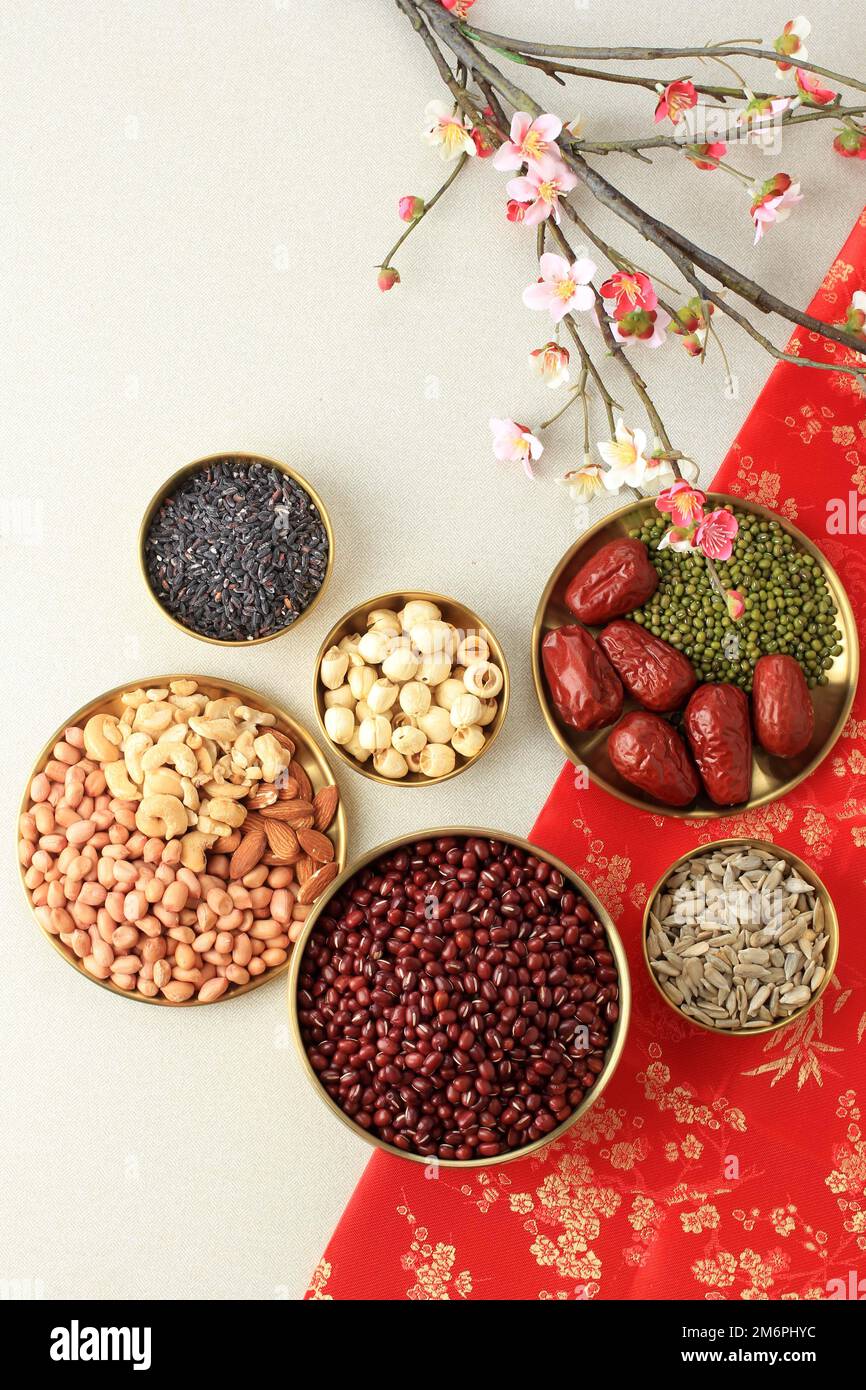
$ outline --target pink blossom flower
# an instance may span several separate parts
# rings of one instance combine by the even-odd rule
[[[626,426],[622,418],[616,422],[614,440],[598,441],[598,451],[608,468],[601,478],[608,491],[618,492],[624,484],[637,488],[643,484],[653,463],[646,455],[648,440],[645,431],[638,429],[633,430]]]
[[[761,240],[766,227],[786,220],[790,213],[791,208],[802,200],[799,182],[792,182],[789,174],[779,173],[768,180],[759,188],[750,190],[753,198],[751,213],[755,228],[755,245]]]
[[[416,220],[425,211],[425,203],[423,198],[409,195],[400,198],[398,202],[398,211],[400,218],[406,222],[410,222]]]
[[[518,170],[524,163],[529,164],[549,155],[555,155],[557,151],[556,141],[562,130],[562,122],[555,115],[545,114],[534,119],[527,112],[514,112],[510,129],[510,140],[503,143],[494,157],[494,167],[501,171]]]
[[[696,89],[691,81],[683,80],[670,83],[660,91],[660,98],[655,111],[654,117],[655,123],[659,123],[668,116],[673,124],[677,125],[682,118],[685,112],[697,106],[698,97]]]
[[[531,164],[526,175],[510,180],[506,186],[510,198],[531,203],[523,218],[527,225],[536,225],[552,215],[557,225],[560,220],[558,205],[560,195],[569,193],[576,185],[578,179],[561,161],[549,156],[543,156]]]
[[[493,441],[494,454],[500,461],[521,463],[528,477],[533,478],[532,463],[541,457],[543,446],[540,440],[531,433],[528,427],[520,424],[509,418],[491,418],[489,423],[494,436]]]
[[[727,608],[729,615],[734,622],[738,621],[744,616],[746,609],[745,599],[741,591],[732,588],[727,590],[725,594]]]
[[[530,352],[530,365],[534,373],[548,384],[552,389],[569,381],[568,365],[571,357],[567,349],[554,341],[549,341],[547,344]]]
[[[594,263],[586,257],[571,264],[565,258],[554,253],[546,252],[540,258],[541,279],[523,290],[523,302],[527,307],[537,310],[548,310],[554,323],[561,321],[567,313],[577,310],[585,311],[591,308],[596,300],[590,282],[597,269]]]
[[[803,15],[786,22],[781,35],[775,39],[773,46],[776,52],[784,57],[793,56],[805,61],[808,55],[804,40],[809,37],[811,30],[811,23]],[[790,70],[792,65],[783,61],[777,61],[777,76],[780,77]]]
[[[688,159],[700,170],[713,171],[718,167],[718,161],[727,154],[727,146],[724,142],[718,141],[713,143],[698,144],[687,147],[686,154]]]
[[[495,148],[491,138],[491,133],[487,125],[475,125],[471,131],[471,137],[475,146],[478,159],[489,159],[495,152]]]
[[[866,133],[853,126],[847,126],[842,128],[833,141],[833,148],[841,155],[846,158],[866,159]]]
[[[575,501],[582,502],[604,490],[604,475],[601,465],[592,461],[591,456],[587,453],[580,468],[571,470],[557,480],[561,485],[565,487]]]
[[[671,486],[660,493],[655,502],[656,509],[665,514],[669,514],[675,526],[688,527],[703,516],[703,505],[706,500],[705,494],[684,480],[678,480]]]
[[[475,0],[441,0],[442,6],[447,10],[454,13],[458,19],[465,19]]]
[[[683,527],[671,526],[657,545],[657,550],[671,549],[677,552],[684,553],[691,551],[694,547],[694,531],[692,527]]]
[[[515,199],[508,200],[506,208],[506,215],[508,220],[513,223],[522,223],[525,218],[526,212],[531,205],[529,202],[521,202]]]
[[[396,284],[400,282],[400,276],[396,268],[389,266],[381,268],[377,280],[378,288],[384,292],[389,290]]]
[[[612,334],[616,341],[624,343],[638,342],[648,347],[655,348],[663,344],[666,339],[668,327],[671,321],[670,316],[659,306],[656,310],[637,309],[610,324]]]
[[[657,304],[657,295],[649,277],[645,273],[619,271],[612,275],[601,285],[600,290],[606,312],[612,317],[618,320],[635,309],[654,310]]]
[[[801,101],[806,105],[819,107],[832,104],[838,97],[839,93],[827,87],[822,86],[821,81],[818,76],[802,68],[796,68],[795,73],[795,82],[799,90]]]
[[[469,130],[445,103],[437,100],[429,102],[425,110],[426,124],[424,134],[426,142],[439,148],[440,158],[444,161],[451,161],[463,154],[474,156],[477,151]]]
[[[694,544],[706,556],[714,560],[725,561],[732,555],[733,543],[739,530],[738,522],[731,512],[720,508],[703,515],[696,528],[694,536]]]

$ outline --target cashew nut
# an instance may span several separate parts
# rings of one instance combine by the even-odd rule
[[[149,734],[139,732],[129,734],[123,743],[123,753],[127,770],[132,781],[141,786],[144,780],[144,770],[142,766],[142,756],[152,745],[153,741]]]
[[[151,701],[137,707],[133,728],[137,731],[146,732],[155,737],[165,732],[174,721],[174,708],[165,701]]]
[[[84,729],[84,744],[88,757],[102,763],[114,762],[121,757],[120,745],[122,741],[122,734],[118,726],[117,717],[99,712],[88,720]]]
[[[218,720],[225,719],[232,721],[235,712],[242,702],[238,696],[228,696],[219,699],[208,701],[205,707],[204,715],[207,720]]]
[[[239,736],[231,750],[231,761],[241,767],[246,768],[255,760],[254,737],[255,739],[254,728],[246,728]]]
[[[189,724],[192,730],[204,738],[213,740],[219,747],[226,748],[232,745],[236,738],[237,730],[234,721],[229,717],[210,718],[190,717]]]
[[[188,811],[198,812],[200,804],[200,799],[198,790],[192,781],[185,777],[181,779],[181,798]]]
[[[146,774],[144,782],[144,796],[159,795],[168,795],[183,800],[183,780],[175,770],[167,767],[162,767]]]
[[[147,696],[145,692],[142,688],[138,688],[132,691],[121,694],[121,701],[123,705],[135,710],[142,704],[147,702]]]
[[[276,717],[272,714],[239,704],[234,711],[234,717],[246,725],[270,727],[276,724]]]
[[[180,697],[187,697],[193,695],[197,690],[197,681],[190,679],[185,680],[181,679],[170,682],[170,690],[173,695]],[[204,699],[205,697],[199,697]]]
[[[169,694],[168,686],[163,688],[150,688],[145,691],[147,699],[153,702],[162,702],[166,701]]]
[[[129,778],[127,766],[122,760],[116,760],[105,764],[104,773],[108,788],[112,796],[126,800],[139,800],[142,795],[141,788]]]
[[[166,765],[173,766],[181,776],[192,777],[197,773],[198,767],[195,752],[184,744],[163,739],[146,751],[142,758],[142,766],[146,774]]]
[[[184,835],[188,827],[187,810],[178,798],[168,795],[151,795],[145,797],[139,804],[136,814],[136,828],[149,838],[158,837],[166,840]]]
[[[248,794],[249,788],[247,783],[232,784],[227,782],[219,783],[213,781],[204,784],[201,789],[206,796],[214,798],[242,799]]]
[[[272,734],[264,734],[255,739],[254,747],[260,763],[263,780],[269,783],[276,782],[279,772],[288,767],[290,759],[286,750]]]
[[[195,830],[184,835],[181,842],[181,864],[194,872],[201,872],[205,866],[205,850],[209,847],[213,837],[199,830]]]
[[[217,821],[227,824],[233,828],[238,828],[246,818],[246,809],[236,801],[224,796],[211,799],[204,803],[202,809],[205,815]]]

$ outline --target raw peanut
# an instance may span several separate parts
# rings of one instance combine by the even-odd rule
[[[239,985],[243,985],[249,982],[250,976],[248,971],[237,963],[233,963],[226,967],[225,978],[232,983]]]
[[[328,885],[336,878],[339,871],[336,863],[323,864],[300,888],[297,897],[298,904],[309,904],[315,901]]]
[[[93,959],[98,965],[103,966],[110,967],[115,957],[115,954],[111,946],[104,942],[99,936],[93,940],[91,954]]]
[[[234,942],[234,948],[232,954],[233,961],[237,966],[242,967],[247,965],[252,955],[252,948],[249,936],[245,933],[241,933],[236,936]]]
[[[84,746],[84,737],[83,730],[78,726],[69,726],[64,731],[64,739],[69,745],[83,752]]]
[[[330,839],[325,835],[314,829],[306,829],[302,828],[297,831],[297,841],[306,854],[313,859],[322,863],[329,862],[334,858],[334,847]]]
[[[35,806],[33,812],[33,818],[37,830],[40,836],[51,834],[55,826],[55,821],[54,810],[46,801]]]
[[[261,958],[268,968],[274,968],[284,963],[288,958],[286,950],[270,948],[264,951]]]
[[[270,905],[270,910],[273,920],[280,923],[287,923],[291,918],[291,911],[293,899],[288,890],[283,888],[275,890]]]
[[[218,932],[214,944],[214,948],[216,952],[222,955],[230,954],[233,948],[234,939],[231,933],[227,932]]]
[[[196,937],[192,944],[193,950],[200,953],[210,950],[216,939],[216,933],[213,929]]]
[[[208,980],[199,987],[198,999],[203,1003],[213,1002],[218,999],[226,992],[229,982],[227,977],[215,977]]]
[[[162,905],[171,912],[180,912],[186,907],[189,896],[188,885],[181,880],[175,880],[167,885],[162,895]]]
[[[50,929],[53,934],[60,935],[61,933],[70,934],[75,930],[75,925],[74,920],[69,912],[64,907],[56,907],[51,909],[50,924]]]
[[[130,974],[120,974],[112,972],[110,976],[111,983],[117,988],[126,991],[130,991],[134,989],[136,984],[136,979],[134,975]]]
[[[295,876],[292,866],[275,866],[269,870],[267,878],[267,884],[271,889],[285,888],[290,886],[294,881]]]
[[[266,837],[262,830],[253,829],[244,835],[239,845],[232,855],[229,870],[229,878],[234,879],[244,879],[258,864],[265,849]]]
[[[117,951],[127,952],[136,945],[139,939],[139,934],[137,928],[130,926],[119,927],[113,932],[111,942],[112,947]]]
[[[192,945],[188,945],[184,943],[180,943],[177,947],[175,957],[177,967],[183,970],[191,970],[197,967],[196,954]]]
[[[299,848],[299,842],[297,836],[290,826],[279,821],[273,821],[268,823],[266,831],[267,839],[272,854],[281,859],[296,854]]]
[[[70,766],[79,762],[81,755],[81,751],[66,742],[62,741],[54,745],[53,752],[54,758],[67,765]]]
[[[163,995],[173,1003],[183,1003],[190,999],[195,992],[195,984],[190,981],[171,980],[161,988]]]
[[[128,955],[116,957],[113,964],[113,972],[118,973],[132,975],[136,974],[142,967],[142,963],[138,955],[132,954]]]
[[[138,982],[138,992],[148,998],[153,998],[157,996],[159,992],[158,988],[152,980],[142,979],[139,975]]]
[[[167,985],[171,978],[171,967],[165,959],[157,959],[153,965],[153,979],[158,988],[162,989]]]
[[[196,933],[191,927],[177,925],[169,928],[167,932],[169,939],[177,941],[183,944],[190,944],[194,941]]]
[[[242,881],[243,885],[250,890],[254,890],[264,884],[268,878],[268,867],[260,864],[253,870],[243,876]]]
[[[142,944],[141,949],[141,955],[144,961],[151,966],[165,957],[167,949],[165,939],[160,937],[145,940]]]
[[[334,818],[339,802],[339,788],[335,785],[327,785],[319,790],[313,799],[314,826],[318,831],[323,832],[328,829]]]
[[[304,923],[301,921],[293,921],[289,929],[289,939],[292,944],[296,943],[299,939],[304,929]]]
[[[808,747],[814,733],[814,708],[802,668],[794,658],[786,654],[776,653],[760,656],[754,667],[752,694],[752,706],[756,739],[764,750],[774,756],[786,758],[797,756]]]
[[[216,914],[217,918],[225,916],[233,910],[233,903],[228,894],[221,889],[215,888],[209,891],[207,895],[207,904],[211,909]]]
[[[251,976],[257,976],[265,973],[267,968],[264,962],[261,958],[257,957],[249,961],[248,972]]]
[[[92,952],[92,944],[90,936],[87,931],[82,929],[73,931],[69,944],[78,957],[82,958]]]
[[[127,894],[124,904],[124,918],[131,923],[136,922],[146,914],[148,905],[143,893],[137,890]]]
[[[108,979],[111,973],[110,966],[100,964],[93,955],[87,955],[81,962],[84,968],[89,974],[95,978],[103,980]]]
[[[51,788],[49,779],[44,772],[39,774],[32,780],[30,788],[30,794],[31,800],[35,803],[43,803],[47,801],[50,793]]]

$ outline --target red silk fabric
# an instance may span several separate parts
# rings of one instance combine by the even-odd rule
[[[600,1099],[565,1137],[527,1160],[463,1172],[445,1168],[432,1180],[423,1166],[375,1152],[311,1280],[307,1297],[343,1299],[783,1299],[856,1297],[857,1267],[866,1275],[866,1141],[861,1110],[866,1102],[866,935],[862,915],[866,860],[866,705],[861,690],[843,734],[818,771],[790,795],[754,812],[703,822],[667,819],[630,808],[593,786],[577,790],[571,764],[563,769],[529,837],[567,862],[593,887],[614,917],[628,953],[634,996],[628,1039],[617,1072]],[[816,867],[840,911],[841,947],[836,975],[813,1010],[791,1027],[752,1039],[716,1037],[694,1028],[665,1006],[646,977],[639,932],[647,893],[667,864],[691,846],[732,835],[749,835],[785,845]],[[778,364],[713,482],[717,490],[765,504],[796,523],[823,550],[842,578],[856,612],[861,643],[866,629],[866,537],[856,531],[859,502],[866,533],[866,400],[849,375]],[[823,322],[842,320],[853,293],[866,285],[866,210],[810,306]],[[845,348],[799,329],[788,350],[833,364],[847,359]],[[831,498],[841,501],[848,533],[827,527]]]

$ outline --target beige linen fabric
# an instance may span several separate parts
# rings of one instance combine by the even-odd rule
[[[572,504],[552,480],[579,457],[577,410],[552,437],[534,483],[491,457],[489,415],[539,422],[564,399],[529,378],[526,352],[547,337],[547,323],[521,306],[521,289],[535,277],[532,233],[504,221],[504,180],[489,164],[470,168],[396,258],[404,283],[386,296],[375,291],[375,266],[399,232],[396,198],[435,190],[444,168],[420,139],[425,102],[442,94],[428,56],[390,0],[80,0],[76,3],[1,3],[5,157],[0,268],[5,329],[0,349],[4,457],[0,516],[3,607],[0,790],[4,831],[0,1289],[61,1297],[298,1297],[364,1165],[368,1150],[325,1112],[301,1074],[288,1042],[284,984],[273,984],[228,1007],[172,1013],[120,1001],[77,978],[42,941],[23,900],[11,856],[12,819],[30,763],[55,724],[103,688],[172,670],[222,674],[259,688],[311,723],[311,661],[326,628],[351,604],[400,585],[450,592],[481,612],[502,639],[512,666],[513,704],[499,744],[477,768],[435,790],[382,789],[340,768],[355,853],[405,829],[474,821],[525,833],[561,765],[530,687],[528,637],[537,600],[551,567],[577,534]],[[285,459],[307,474],[329,504],[337,537],[337,568],[326,601],[293,638],[228,654],[184,638],[154,609],[139,578],[135,550],[139,515],[161,479],[186,461],[217,451],[249,449]],[[866,165],[833,155],[829,122],[792,139],[777,162],[739,151],[731,159],[765,177],[781,166],[800,176],[807,201],[752,250],[747,197],[734,181],[659,154],[652,167],[617,157],[603,165],[628,191],[792,300],[805,305],[866,199]],[[745,0],[716,4],[478,0],[477,23],[506,32],[593,43],[671,42],[779,32],[787,9]],[[717,354],[701,369],[676,345],[643,360],[672,437],[711,477],[770,369],[751,341],[724,330],[739,386],[726,398]],[[651,126],[652,95],[595,82],[560,89],[536,75],[537,96],[602,138]],[[863,47],[860,4],[811,0],[812,50],[828,67],[845,68]],[[664,274],[660,260],[626,234],[621,246]]]

